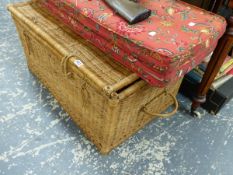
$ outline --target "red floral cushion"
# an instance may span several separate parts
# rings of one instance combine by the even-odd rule
[[[140,3],[152,10],[152,16],[148,19],[135,25],[128,25],[122,18],[115,14],[103,1],[91,0],[87,1],[81,0],[39,0],[40,4],[44,7],[52,14],[61,20],[70,27],[78,34],[92,42],[96,46],[124,65],[132,70],[145,80],[152,85],[162,87],[173,81],[175,81],[189,71],[199,63],[214,50],[219,39],[223,34],[226,27],[226,23],[224,18],[183,2],[172,0],[140,0]]]

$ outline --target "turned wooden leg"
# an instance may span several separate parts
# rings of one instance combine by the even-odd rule
[[[228,26],[226,31],[224,35],[219,41],[217,46],[209,63],[206,70],[202,80],[198,88],[196,95],[193,99],[193,101],[191,109],[191,113],[194,115],[196,114],[195,112],[200,105],[206,101],[206,95],[210,87],[219,71],[226,57],[233,45],[233,16],[231,16],[228,21]]]

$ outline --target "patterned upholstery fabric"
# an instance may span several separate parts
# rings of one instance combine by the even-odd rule
[[[152,15],[149,19],[134,25],[128,25],[122,18],[117,15],[101,0],[38,0],[40,5],[66,24],[78,34],[88,40],[107,54],[111,56],[116,60],[135,72],[143,79],[154,86],[163,87],[175,81],[180,78],[198,64],[214,50],[219,39],[223,34],[226,27],[226,23],[224,18],[183,2],[175,0],[140,0],[141,4],[152,10]]]

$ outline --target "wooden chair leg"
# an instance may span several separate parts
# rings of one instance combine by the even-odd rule
[[[206,70],[202,80],[197,91],[196,95],[193,100],[191,110],[192,115],[196,115],[197,114],[196,111],[199,106],[206,101],[206,95],[221,67],[226,57],[233,45],[233,16],[231,16],[228,21],[228,27],[225,34],[224,35],[219,41],[217,46],[209,63]]]

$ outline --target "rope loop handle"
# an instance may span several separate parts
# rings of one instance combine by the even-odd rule
[[[149,112],[148,108],[147,107],[154,99],[149,103],[143,106],[142,111],[149,115],[154,116],[156,116],[162,118],[166,118],[170,117],[176,113],[179,107],[179,106],[178,102],[176,98],[172,93],[168,92],[166,91],[168,90],[165,90],[165,94],[171,97],[174,102],[174,106],[175,106],[172,112],[168,113],[160,114],[162,113],[153,113]],[[155,100],[157,98],[156,96]]]
[[[71,54],[72,55],[65,56],[63,57],[61,63],[62,71],[66,77],[71,78],[72,74],[72,73],[68,71],[68,63],[71,58],[75,57],[75,55]]]

